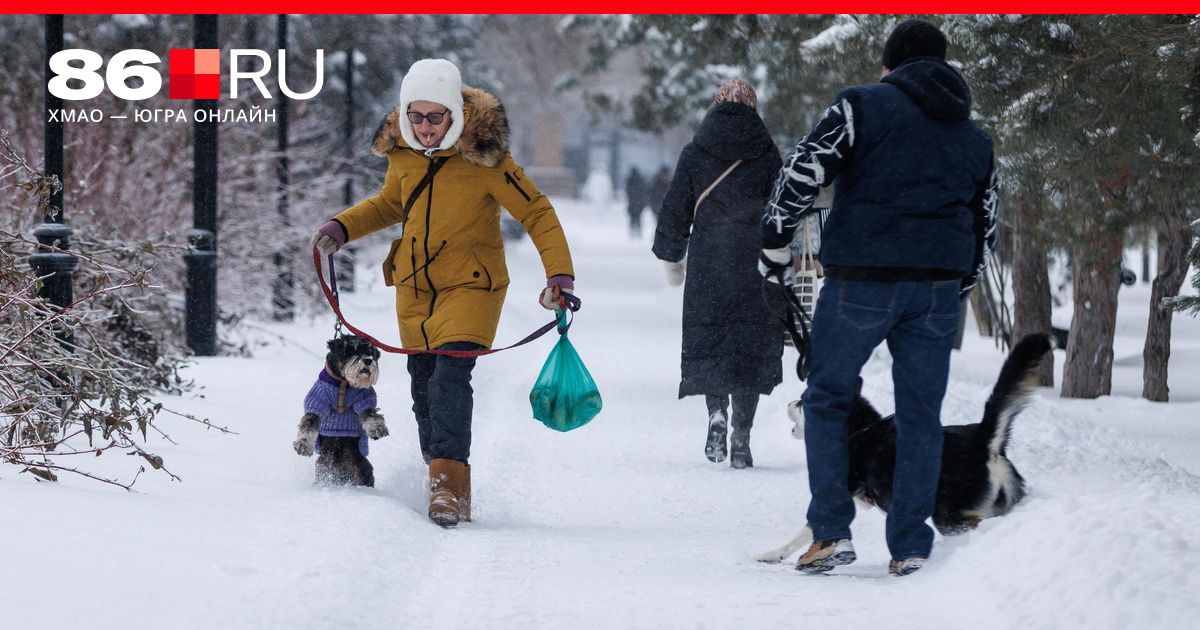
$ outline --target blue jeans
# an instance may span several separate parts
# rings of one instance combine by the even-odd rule
[[[887,543],[893,559],[930,555],[934,530],[924,522],[933,515],[941,463],[942,435],[940,412],[948,378],[949,362],[959,321],[958,281],[936,282],[852,282],[826,278],[814,312],[810,374],[803,404],[811,502],[807,514],[816,541],[849,538],[856,507],[848,488],[848,420],[856,390],[856,379],[875,347],[886,340],[893,359],[897,452],[893,489],[894,499],[886,519]]]

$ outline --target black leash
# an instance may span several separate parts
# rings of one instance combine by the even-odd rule
[[[794,346],[799,354],[796,366],[796,372],[800,381],[806,381],[808,375],[811,358],[812,346],[810,329],[812,321],[789,286],[783,282],[784,269],[780,268],[772,271],[768,277],[764,277],[763,284],[763,300],[770,307],[767,290],[768,285],[774,284],[779,287],[783,296],[785,310],[783,315],[775,314],[793,339]],[[771,282],[770,277],[775,278],[776,282]]]

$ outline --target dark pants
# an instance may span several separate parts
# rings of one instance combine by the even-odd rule
[[[733,406],[730,424],[735,431],[748,433],[752,426],[759,399],[757,392],[750,394],[716,395],[705,395],[706,404],[710,418],[715,412],[720,411],[729,418],[728,409],[731,397]]]
[[[812,358],[808,387],[803,397],[809,481],[812,498],[807,515],[816,541],[850,538],[855,505],[848,489],[848,445],[847,422],[856,391],[856,379],[875,347],[886,340],[893,359],[897,453],[893,486],[894,500],[886,519],[887,544],[893,558],[929,557],[934,531],[924,522],[933,514],[941,463],[942,435],[940,412],[948,378],[949,362],[959,318],[958,282],[847,282],[827,277],[816,304],[812,335]]]
[[[408,361],[414,412],[418,426],[419,440],[422,456],[427,463],[433,459],[452,459],[467,463],[470,450],[473,391],[470,383],[476,357],[463,358],[430,354],[409,355]],[[440,346],[437,350],[479,350],[484,346],[470,342],[454,342]]]

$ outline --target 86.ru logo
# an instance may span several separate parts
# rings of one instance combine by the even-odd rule
[[[127,100],[143,100],[159,94],[162,86],[161,72],[150,65],[162,62],[158,54],[142,49],[132,49],[119,52],[110,59],[102,77],[97,71],[106,66],[100,54],[84,49],[67,49],[55,53],[49,60],[50,70],[56,75],[46,84],[50,94],[65,100],[79,101],[98,97],[106,87],[116,97]],[[170,83],[169,98],[174,99],[220,99],[220,72],[221,62],[219,49],[170,49]],[[254,49],[231,49],[230,54],[230,98],[238,98],[239,80],[251,79],[265,99],[272,98],[261,78],[271,70],[271,58],[266,52]],[[316,80],[312,89],[303,93],[293,92],[286,84],[286,57],[284,49],[278,51],[278,85],[283,94],[292,99],[306,100],[318,94],[323,85],[323,48],[316,51]],[[263,61],[263,67],[255,71],[240,71],[238,62],[240,57],[257,57]],[[72,79],[82,82],[82,87],[71,87],[67,82]],[[129,83],[134,78],[141,79],[141,85],[133,88]],[[70,61],[82,62],[82,67],[71,66]]]

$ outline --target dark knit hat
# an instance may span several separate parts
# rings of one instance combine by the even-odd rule
[[[893,70],[909,58],[922,56],[935,57],[945,60],[947,45],[946,37],[939,28],[930,22],[918,19],[908,19],[898,24],[891,33],[884,47],[882,58],[882,65],[889,70]]]

